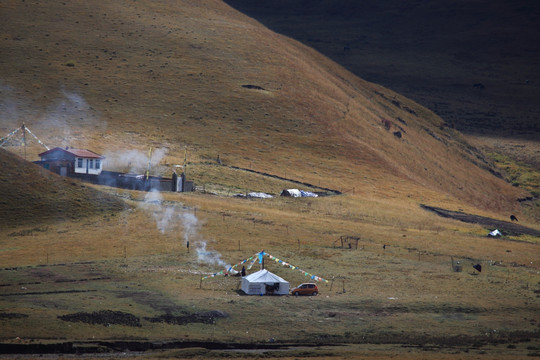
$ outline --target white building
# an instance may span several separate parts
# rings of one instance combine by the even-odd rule
[[[104,157],[87,149],[63,148],[57,147],[39,154],[41,160],[38,164],[49,170],[65,176],[75,173],[76,174],[81,174],[98,175],[102,173]]]

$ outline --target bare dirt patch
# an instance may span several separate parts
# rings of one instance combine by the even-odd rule
[[[195,323],[214,324],[217,319],[229,317],[227,313],[217,310],[212,310],[212,311],[189,314],[178,316],[167,314],[156,317],[148,318],[143,318],[146,320],[152,322],[162,322],[173,325],[184,325],[190,323]]]
[[[75,322],[81,322],[89,324],[97,324],[107,326],[114,324],[121,325],[136,327],[141,327],[140,319],[134,315],[125,312],[108,310],[100,310],[102,311],[91,312],[93,313],[81,312],[60,316],[58,318],[64,321]]]
[[[0,313],[0,319],[14,319],[27,318],[28,316],[29,315],[18,313]]]
[[[450,218],[469,223],[476,223],[491,229],[497,229],[503,233],[503,235],[515,235],[513,236],[525,235],[540,236],[540,231],[521,225],[504,221],[494,219],[477,215],[464,213],[459,211],[453,211],[421,204],[422,208],[433,212],[442,217]]]

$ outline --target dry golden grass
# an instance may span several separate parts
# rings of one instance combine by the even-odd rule
[[[45,231],[16,234],[3,231],[0,261],[5,266],[0,273],[5,294],[18,293],[22,295],[0,297],[0,306],[10,312],[29,315],[24,319],[3,320],[2,341],[12,342],[11,334],[22,334],[24,339],[56,341],[62,338],[91,341],[97,339],[199,340],[234,342],[266,342],[271,336],[278,341],[330,343],[383,342],[427,343],[458,337],[442,348],[454,354],[444,358],[473,356],[480,351],[492,356],[502,351],[487,344],[494,340],[518,344],[515,348],[505,348],[509,355],[530,353],[512,332],[525,331],[526,337],[537,332],[534,319],[538,273],[534,244],[485,238],[485,231],[476,226],[439,218],[421,209],[414,202],[346,195],[314,199],[290,199],[248,200],[200,194],[163,194],[163,206],[145,202],[148,193],[121,191],[117,194],[129,203],[129,209],[111,216],[90,216],[80,220],[48,225]],[[153,214],[162,215],[166,206],[174,208],[177,214],[195,214],[200,226],[190,239],[193,244],[206,239],[209,251],[218,251],[227,263],[235,263],[263,249],[332,282],[320,285],[321,295],[316,298],[262,297],[244,297],[237,294],[238,278],[216,277],[200,282],[201,276],[220,270],[219,266],[197,261],[195,246],[188,254],[183,237],[186,231],[181,221],[175,222],[161,234]],[[142,321],[141,329],[117,325],[105,326],[63,322],[55,317],[82,311],[91,312],[105,309],[128,312],[140,318],[215,309],[227,312],[230,316],[211,325],[195,324],[179,326]],[[266,267],[294,284],[305,281],[305,276],[266,259]],[[351,345],[346,348],[353,356],[373,352],[382,358],[401,352],[390,345],[368,350]],[[358,250],[335,248],[336,241],[342,234],[361,237]],[[463,264],[464,271],[458,274],[451,271],[451,257]],[[472,263],[482,263],[483,273],[473,274]],[[78,293],[38,294],[52,291],[85,291]],[[324,354],[326,350],[318,348],[313,353]],[[220,352],[207,355],[218,359]]]
[[[191,239],[193,244],[206,239],[209,251],[218,251],[227,263],[235,263],[263,249],[269,253],[329,280],[329,284],[320,284],[321,295],[315,298],[263,297],[244,297],[237,294],[239,278],[218,277],[200,281],[201,276],[217,271],[219,266],[198,261],[194,246],[188,254],[183,237],[186,230],[180,220],[161,234],[153,215],[164,210],[144,200],[148,193],[121,192],[131,209],[109,217],[97,216],[50,226],[45,230],[22,235],[2,233],[1,276],[6,294],[32,292],[37,295],[2,296],[0,300],[3,309],[29,315],[26,319],[4,320],[3,341],[12,341],[8,334],[23,334],[26,339],[65,338],[83,340],[102,339],[197,340],[236,342],[266,342],[271,336],[278,341],[348,342],[440,342],[436,338],[451,339],[445,347],[464,355],[478,351],[470,348],[472,340],[488,355],[498,351],[488,345],[493,339],[517,344],[521,354],[527,353],[516,331],[534,334],[537,330],[534,314],[537,308],[538,272],[535,244],[487,238],[478,226],[437,218],[410,201],[362,199],[349,195],[312,199],[294,199],[246,200],[199,194],[164,194],[162,207],[174,207],[179,214],[196,214],[200,226]],[[142,319],[162,314],[218,309],[231,315],[213,325],[194,324],[179,326],[142,321],[141,329],[115,325],[109,327],[61,322],[56,316],[82,311],[90,311],[113,309],[134,314]],[[295,284],[305,281],[305,276],[266,259],[266,268]],[[336,240],[342,235],[360,236],[359,249],[335,248]],[[463,264],[463,272],[456,273],[451,270],[451,257]],[[43,295],[39,292],[67,290],[89,292]],[[384,356],[395,353],[389,345],[380,350]],[[483,264],[483,273],[476,273],[471,264]],[[58,282],[60,278],[74,281]]]
[[[525,196],[525,192],[511,187],[474,164],[490,169],[491,165],[432,113],[393,92],[361,80],[309,48],[274,33],[229,8],[220,1],[208,1],[203,4],[180,3],[118,2],[107,4],[74,1],[69,3],[38,4],[10,3],[2,13],[5,32],[1,45],[10,58],[1,71],[5,84],[4,102],[12,109],[0,130],[6,132],[19,125],[22,120],[49,145],[87,147],[104,154],[126,150],[126,145],[146,152],[150,145],[168,150],[167,164],[182,163],[184,146],[188,147],[192,162],[198,157],[215,159],[218,153],[226,163],[341,189],[360,188],[374,184],[379,193],[391,192],[395,183],[403,181],[449,194],[474,206],[499,212],[517,212],[516,198]],[[246,84],[260,86],[264,91],[243,88]],[[383,128],[382,119],[391,120],[390,130]],[[403,139],[396,139],[393,131],[402,131]],[[170,167],[155,172],[170,174]]]
[[[361,77],[383,85],[434,110],[450,125],[480,138],[490,133],[500,139],[523,145],[538,138],[538,104],[540,93],[540,86],[529,77],[535,73],[536,61],[540,49],[535,40],[537,35],[533,25],[537,19],[529,14],[537,14],[540,9],[536,3],[529,3],[525,6],[508,3],[493,6],[486,0],[465,3],[447,0],[432,4],[424,3],[411,6],[392,0],[381,3],[376,1],[360,2],[319,0],[308,3],[276,1],[225,0],[228,4],[257,19],[276,32],[292,37],[318,50]],[[486,87],[479,89],[471,85],[481,83]],[[482,21],[478,21],[478,13],[483,13]],[[500,41],[511,38],[515,41]]]
[[[527,193],[489,174],[490,163],[431,112],[390,91],[357,78],[314,51],[294,41],[275,34],[217,1],[181,2],[120,1],[109,3],[77,1],[32,4],[15,2],[2,3],[2,53],[11,55],[0,72],[6,84],[4,101],[16,109],[0,126],[4,133],[19,125],[21,119],[49,145],[87,147],[101,153],[135,149],[147,153],[149,146],[169,151],[152,173],[170,176],[171,166],[183,163],[184,149],[188,149],[188,176],[210,193],[163,193],[160,203],[153,194],[98,187],[74,184],[33,168],[31,188],[12,181],[30,171],[23,161],[8,164],[1,191],[25,198],[23,207],[17,199],[4,201],[0,209],[12,221],[28,212],[27,221],[0,229],[0,279],[5,296],[0,296],[0,309],[29,317],[1,320],[0,340],[15,343],[14,336],[41,341],[109,339],[266,342],[270,337],[282,342],[337,343],[435,343],[454,349],[463,340],[467,349],[500,341],[505,344],[518,343],[521,355],[526,351],[521,343],[529,338],[537,344],[538,239],[489,239],[482,227],[445,219],[420,209],[420,203],[505,219],[512,210],[524,224],[538,228],[514,201]],[[321,286],[321,296],[310,298],[239,296],[237,277],[218,277],[200,282],[202,276],[221,270],[222,266],[198,261],[196,247],[204,241],[209,251],[231,265],[263,249],[333,283]],[[240,199],[228,195],[258,190],[274,194],[293,185],[286,181],[215,165],[218,153],[225,165],[242,167],[345,192],[339,196],[307,198]],[[61,322],[56,316],[110,309],[127,312],[141,318],[141,328]],[[181,326],[147,321],[146,317],[215,309],[230,314],[213,325],[195,323]],[[267,268],[297,285],[306,277],[268,261]],[[345,235],[361,237],[358,250],[335,248],[336,240]],[[38,210],[27,205],[30,201],[50,209],[61,208],[62,219],[38,216]],[[464,271],[457,274],[451,270],[451,258],[462,262]],[[56,197],[51,184],[59,184],[67,198]],[[183,219],[198,219],[191,233]],[[471,264],[480,262],[485,269],[477,275]],[[84,204],[69,211],[65,208],[74,201]],[[189,254],[184,243],[188,234],[192,245]],[[404,133],[400,140],[391,133],[398,129]],[[390,130],[385,129],[382,119],[391,120]],[[96,196],[107,200],[101,203],[90,203]],[[251,84],[265,89],[257,90],[241,87]],[[85,99],[75,105],[76,94]],[[35,158],[39,150],[29,148]],[[171,222],[160,222],[170,214]]]
[[[32,226],[38,229],[46,228],[48,223],[60,223],[98,213],[109,214],[122,210],[126,205],[116,197],[94,189],[77,180],[64,178],[48,171],[39,166],[30,163],[0,148],[0,165],[3,170],[0,175],[0,225],[6,228],[14,229],[18,226]]]

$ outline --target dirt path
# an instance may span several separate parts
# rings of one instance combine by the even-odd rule
[[[450,218],[469,223],[476,223],[486,227],[492,230],[498,229],[504,235],[514,235],[512,236],[525,235],[540,236],[540,231],[518,224],[494,219],[477,215],[469,214],[461,212],[448,210],[421,204],[420,206],[424,209],[431,211],[442,217]]]
[[[230,165],[231,166],[227,166],[232,169],[244,171],[261,175],[267,177],[290,182],[296,184],[304,186],[315,189],[320,189],[325,191],[322,192],[316,192],[319,196],[324,195],[338,195],[342,193],[337,190],[327,188],[318,186],[312,184],[291,179],[267,173],[254,170]]]

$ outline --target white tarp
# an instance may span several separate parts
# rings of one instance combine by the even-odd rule
[[[318,197],[318,195],[312,192],[300,190],[302,198],[303,197]]]
[[[491,231],[488,236],[494,237],[501,236],[502,236],[502,234],[498,229],[494,229],[496,230]]]
[[[300,197],[302,196],[300,190],[296,189],[285,189],[287,190],[283,190],[281,194],[283,196]]]
[[[259,271],[242,278],[242,290],[249,295],[288,295],[289,293],[289,282],[274,274],[265,269]]]
[[[281,196],[285,196],[298,197],[318,197],[318,195],[312,192],[296,189],[287,189],[282,191]]]
[[[265,193],[259,192],[251,192],[247,194],[248,197],[257,198],[273,198],[273,196]]]

